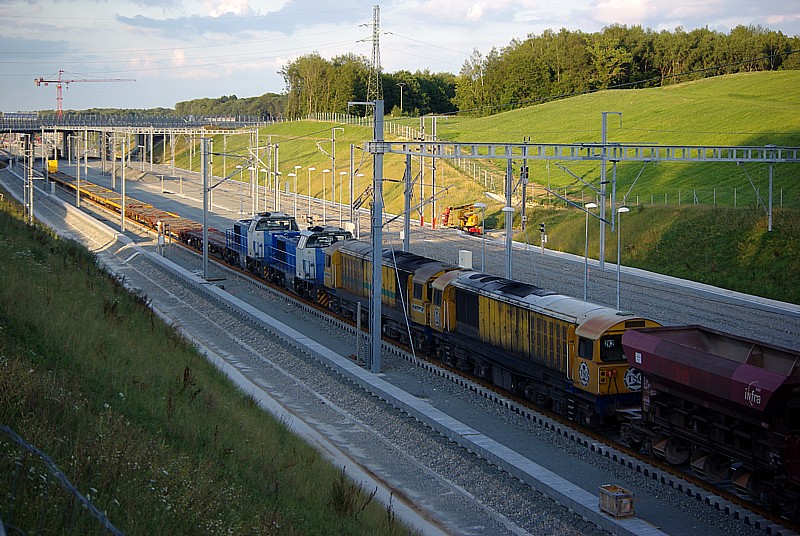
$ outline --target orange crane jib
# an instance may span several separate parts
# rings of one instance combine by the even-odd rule
[[[63,85],[67,85],[76,82],[132,82],[136,79],[113,78],[97,79],[67,79],[63,78],[65,71],[59,69],[58,74],[58,78],[54,79],[48,79],[43,77],[33,79],[36,86],[42,85],[47,86],[51,83],[57,84],[57,117],[61,119],[63,111],[62,106],[63,100],[62,89]]]

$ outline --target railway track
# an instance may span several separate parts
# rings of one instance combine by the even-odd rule
[[[449,368],[440,363],[429,361],[414,355],[406,349],[386,341],[383,348],[428,371],[474,392],[516,414],[521,415],[544,428],[569,439],[589,450],[615,461],[631,470],[659,481],[715,507],[758,528],[764,529],[769,533],[785,533],[775,529],[777,523],[795,532],[800,528],[774,516],[745,501],[741,497],[722,488],[704,483],[692,475],[656,461],[646,459],[622,446],[613,444],[609,438],[600,436],[588,430],[577,428],[574,423],[564,421],[557,416],[548,414],[526,402],[498,391],[493,387],[463,376],[460,372]],[[273,293],[278,293],[306,313],[320,318],[355,336],[355,327],[347,320],[335,318],[322,308],[287,295],[278,288],[253,278],[248,274],[224,265],[220,265],[233,277],[247,278],[251,283]],[[118,212],[121,208],[118,195],[112,191],[82,181],[81,188],[86,187],[87,198],[107,209]],[[152,231],[154,218],[165,219],[164,213],[153,207],[154,211],[146,208],[147,218],[136,218],[135,222]],[[177,230],[174,235],[177,241],[189,227],[182,226],[181,219],[177,214],[165,213],[175,219],[170,222]],[[150,205],[132,202],[125,205],[140,209]],[[59,181],[69,189],[71,178],[67,176]]]
[[[426,371],[474,393],[514,414],[520,415],[544,429],[567,439],[587,450],[610,460],[631,471],[638,473],[672,488],[766,533],[786,536],[800,532],[800,524],[785,520],[737,493],[729,481],[717,484],[705,480],[682,468],[673,466],[630,449],[616,441],[610,436],[589,429],[506,392],[480,379],[468,376],[461,371],[428,357],[417,355],[413,350],[383,336],[382,349]],[[217,268],[226,273],[226,277],[237,277],[284,300],[307,315],[313,316],[352,336],[356,336],[355,322],[337,316],[319,305],[308,303],[289,294],[283,288],[258,279],[245,271],[219,262]],[[355,361],[359,358],[351,353],[350,358]]]

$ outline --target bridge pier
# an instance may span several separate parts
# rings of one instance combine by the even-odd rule
[[[70,154],[68,149],[69,145],[69,136],[70,132],[65,130],[59,132],[60,136],[60,143],[55,144],[60,147],[60,154],[61,158],[66,158],[66,156]]]

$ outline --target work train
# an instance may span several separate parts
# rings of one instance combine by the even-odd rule
[[[800,353],[696,326],[662,327],[653,320],[497,276],[481,273],[412,253],[388,249],[382,251],[382,326],[383,334],[578,422],[596,428],[619,426],[623,440],[635,448],[641,447],[675,465],[688,464],[712,480],[731,479],[738,489],[798,519],[800,499]],[[301,231],[293,217],[279,212],[266,212],[238,221],[224,233],[210,228],[207,234],[210,254],[283,287],[304,298],[354,320],[359,303],[369,308],[371,288],[371,244],[352,239],[351,233],[337,227],[314,227]],[[168,234],[195,248],[202,248],[202,226],[135,200],[125,202],[128,217],[157,229],[158,221]],[[81,191],[94,200],[119,211],[119,194],[84,182]],[[63,185],[74,188],[72,181],[61,179]]]

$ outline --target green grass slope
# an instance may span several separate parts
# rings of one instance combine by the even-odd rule
[[[753,164],[621,164],[617,165],[618,199],[637,209],[627,215],[623,263],[759,295],[800,303],[800,287],[786,278],[800,270],[800,212],[800,164],[774,164],[774,232],[767,232],[767,216],[763,207],[756,209],[759,194],[766,204],[769,166]],[[535,143],[600,142],[602,112],[621,112],[608,117],[608,141],[667,145],[800,146],[800,71],[777,71],[722,76],[661,88],[603,91],[481,118],[451,117],[438,119],[438,135],[443,140],[467,142],[521,142],[526,135]],[[372,158],[360,148],[373,136],[370,128],[311,121],[276,124],[260,131],[260,142],[278,143],[283,184],[298,164],[298,191],[313,195],[322,196],[322,169],[330,167],[332,129],[337,127],[337,173],[349,171],[350,145],[354,144],[354,167],[358,175],[354,189],[356,197],[372,178]],[[574,178],[573,173],[597,189],[601,172],[597,163],[530,161],[529,221],[548,223],[549,247],[582,255],[584,244],[584,214],[545,192],[546,187],[581,204],[595,199],[593,188]],[[487,189],[502,194],[505,161],[481,160],[478,166],[495,174],[495,185],[482,186],[482,172],[455,168],[450,161],[437,164],[437,188],[448,188],[439,201],[439,209],[479,200],[487,203],[487,228],[503,226],[502,204],[483,195]],[[385,155],[385,203],[388,212],[399,213],[402,209],[404,159],[397,155]],[[243,154],[248,141],[243,135],[228,138],[228,151]],[[431,195],[430,169],[425,167],[424,192],[414,187],[414,203]],[[418,129],[419,118],[387,118],[387,122]],[[609,233],[606,249],[609,261],[616,259],[616,239]],[[421,173],[418,161],[411,162],[415,179]],[[222,136],[215,136],[215,151],[222,150]],[[330,199],[330,175],[326,175],[326,197]],[[187,151],[177,164],[188,167]],[[228,157],[228,174],[237,164]],[[347,185],[341,199],[348,204]],[[529,240],[538,244],[538,231]],[[215,166],[221,166],[220,157],[215,156]],[[426,222],[432,216],[426,208]],[[515,175],[521,162],[515,162]]]
[[[440,137],[454,141],[501,142],[521,142],[526,135],[535,143],[599,142],[601,138],[601,112],[620,112],[622,116],[608,115],[608,140],[612,142],[669,145],[800,146],[800,71],[777,71],[722,76],[661,88],[602,91],[481,118],[451,118],[438,124]],[[617,168],[618,188],[632,200],[662,202],[677,204],[679,195],[684,202],[692,203],[696,194],[700,203],[733,205],[735,187],[737,206],[754,206],[757,200],[748,176],[765,196],[769,166],[749,164],[740,168],[734,164],[622,164]],[[800,165],[778,164],[773,167],[773,175],[776,205],[782,199],[785,206],[800,208]],[[570,195],[578,195],[582,188],[588,196],[591,191],[555,165],[529,161],[531,180],[537,184],[560,189],[567,188]],[[599,165],[563,162],[566,167],[596,187],[599,180]]]
[[[296,187],[298,194],[304,197],[310,191],[312,196],[331,200],[331,190],[335,188],[337,202],[340,198],[344,204],[349,205],[349,176],[352,145],[354,183],[353,184],[354,200],[372,183],[373,169],[373,157],[363,150],[366,141],[373,138],[372,128],[317,121],[299,121],[275,124],[260,130],[258,142],[260,149],[261,169],[267,169],[276,144],[278,148],[279,185],[283,191],[294,192]],[[230,176],[234,180],[250,181],[247,161],[250,138],[246,135],[217,135],[213,136],[213,173],[215,177]],[[436,189],[449,188],[441,203],[457,205],[482,197],[483,191],[479,184],[465,179],[464,174],[447,163],[438,163]],[[396,214],[403,210],[403,182],[405,163],[403,155],[386,154],[384,160],[384,200],[387,212]],[[180,138],[176,150],[176,166],[200,172],[199,145],[195,140],[195,149],[189,151],[189,139]],[[425,167],[425,198],[431,195],[431,169]],[[336,169],[332,170],[332,139],[335,130]],[[420,170],[419,162],[414,160],[411,172],[417,177]],[[415,205],[423,197],[418,187],[413,192]],[[259,172],[259,184],[266,184],[266,173]],[[301,200],[299,204],[301,214],[305,214],[305,206]],[[236,169],[237,164],[243,166],[242,170]],[[155,155],[161,155],[162,151],[156,150]]]
[[[621,253],[622,264],[742,292],[800,304],[800,286],[796,281],[796,274],[800,273],[800,212],[793,210],[775,211],[772,232],[767,231],[767,217],[761,210],[703,207],[663,207],[638,206],[622,216]],[[540,206],[529,214],[531,222],[546,222],[548,231],[548,248],[583,255],[585,243],[585,216],[576,210],[560,210]],[[610,262],[617,262],[617,237],[608,227],[605,258]],[[589,230],[589,256],[598,259],[599,243],[599,228],[593,223]],[[538,224],[529,227],[529,241],[538,245]]]
[[[522,136],[531,136],[532,142],[559,142],[599,141],[601,132],[601,112],[622,112],[622,119],[609,117],[609,140],[621,142],[644,142],[664,144],[715,145],[761,145],[770,144],[800,146],[800,71],[773,71],[722,76],[658,88],[601,91],[480,118],[451,118],[439,124],[439,136],[456,141],[521,141]]]

